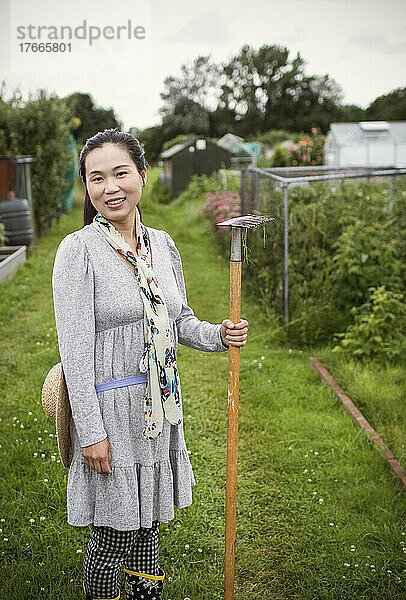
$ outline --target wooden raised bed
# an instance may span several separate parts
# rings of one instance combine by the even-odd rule
[[[19,245],[17,246],[0,246],[0,282],[5,281],[12,280],[18,268],[26,262],[27,256],[27,245]]]

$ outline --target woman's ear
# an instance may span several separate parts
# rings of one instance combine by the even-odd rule
[[[143,183],[143,186],[145,186],[147,181],[147,169],[145,166],[141,174],[142,179]]]

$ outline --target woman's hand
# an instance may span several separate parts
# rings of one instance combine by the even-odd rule
[[[245,346],[247,339],[248,321],[244,319],[235,324],[229,319],[226,319],[222,321],[220,332],[221,338],[224,344],[228,346],[230,345],[235,346]]]
[[[107,438],[92,445],[83,448],[82,452],[86,465],[100,473],[107,473],[111,474],[112,472],[110,468],[111,456],[111,452],[110,445]]]

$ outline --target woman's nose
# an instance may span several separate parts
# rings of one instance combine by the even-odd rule
[[[105,185],[105,193],[111,193],[115,192],[119,190],[119,187],[114,179],[107,179]]]

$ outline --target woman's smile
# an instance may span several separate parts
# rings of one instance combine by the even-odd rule
[[[126,199],[125,197],[121,197],[123,198],[110,199],[106,201],[106,205],[110,207],[115,208],[122,206]]]

